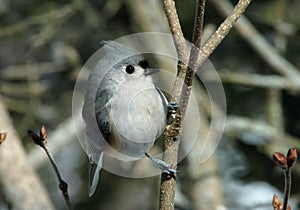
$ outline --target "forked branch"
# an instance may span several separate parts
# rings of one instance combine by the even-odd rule
[[[189,53],[185,44],[185,39],[182,32],[174,0],[163,0],[164,10],[169,24],[170,30],[173,36],[173,40],[178,54],[177,77],[172,92],[172,100],[179,102],[180,107],[175,113],[173,109],[169,115],[167,122],[169,122],[164,133],[164,155],[163,160],[167,163],[174,166],[175,170],[177,165],[179,140],[181,139],[181,125],[183,113],[182,113],[186,108],[189,98],[189,96],[192,86],[194,75],[193,69],[198,69],[203,63],[212,53],[229,32],[233,25],[243,13],[251,1],[252,0],[240,0],[231,13],[220,26],[217,30],[200,50],[199,49],[201,42],[201,34],[203,23],[203,19],[205,0],[198,0],[193,39],[194,47],[192,47],[191,57],[189,59]],[[174,203],[176,183],[176,180],[162,173],[160,192],[160,209],[174,209]],[[190,64],[194,68],[188,68],[188,64]]]

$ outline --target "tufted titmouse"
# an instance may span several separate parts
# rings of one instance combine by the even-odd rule
[[[91,73],[88,80],[88,88],[85,99],[83,110],[83,116],[86,127],[86,149],[90,160],[89,179],[89,193],[90,197],[95,191],[99,177],[99,172],[102,166],[103,154],[108,153],[114,157],[123,160],[129,160],[143,157],[150,149],[153,145],[156,139],[162,134],[165,124],[167,109],[167,100],[160,90],[154,85],[151,75],[159,71],[158,69],[150,68],[147,62],[139,52],[132,48],[117,42],[108,42],[103,46],[107,49]]]

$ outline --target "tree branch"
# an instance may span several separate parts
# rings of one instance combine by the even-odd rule
[[[196,72],[198,68],[197,63],[200,51],[202,34],[204,17],[205,4],[205,0],[198,0],[197,3],[196,13],[195,18],[195,22],[193,32],[191,54],[190,52],[189,62],[185,78],[184,84],[182,90],[180,102],[181,113],[184,118],[188,102],[192,88],[195,72]]]
[[[177,101],[179,104],[180,97],[182,90],[184,78],[185,78],[188,60],[188,51],[185,43],[185,39],[182,32],[176,9],[174,0],[163,0],[164,10],[168,21],[170,30],[173,36],[173,39],[178,56],[177,73],[171,96],[171,101]],[[163,160],[167,163],[174,166],[176,168],[177,163],[179,143],[179,139],[181,134],[181,114],[177,109],[177,113],[175,112],[169,113],[168,122],[171,122],[166,127],[164,134],[164,149]],[[174,202],[176,185],[176,181],[172,178],[163,173],[161,177],[160,194],[160,210],[174,209]]]
[[[233,26],[241,16],[250,3],[252,1],[250,0],[239,0],[239,1],[235,7],[234,7],[232,13],[228,12],[226,16],[228,16],[227,17],[212,36],[209,39],[201,49],[200,51],[200,55],[201,55],[198,60],[198,65],[201,66],[205,61],[212,53],[221,42],[226,36],[229,32]],[[213,2],[216,1],[220,1],[218,0],[213,0]]]
[[[170,30],[173,36],[173,39],[177,53],[178,57],[177,71],[177,75],[174,86],[172,92],[172,101],[174,100],[178,102],[180,97],[186,72],[188,61],[188,51],[187,47],[185,43],[185,39],[182,32],[180,23],[178,18],[177,11],[175,5],[175,1],[173,0],[163,0],[164,6],[163,10],[164,9],[169,25]]]
[[[169,25],[177,52],[178,56],[178,62],[177,69],[178,67],[177,77],[172,92],[172,96],[178,103],[180,97],[186,97],[184,104],[179,105],[187,105],[188,99],[188,91],[183,90],[184,85],[182,81],[184,77],[191,85],[194,77],[189,77],[195,73],[193,72],[185,78],[188,59],[188,53],[178,17],[174,0],[164,0],[164,10],[169,23]],[[195,58],[190,59],[191,62],[197,60],[194,66],[201,66],[203,63],[221,42],[229,32],[233,25],[242,14],[252,0],[240,0],[232,12],[220,26],[217,30],[201,49],[200,52],[200,56],[195,56]],[[164,153],[163,160],[169,164],[173,165],[176,169],[179,141],[181,137],[181,130],[182,114],[179,109],[175,112],[169,112],[168,122],[164,134]],[[161,178],[160,199],[160,209],[174,209],[174,199],[175,195],[176,181],[172,179],[164,174],[163,173]],[[203,16],[202,6],[204,6],[204,1],[201,1],[198,5],[197,19],[200,18],[196,22],[196,27],[202,27],[202,26]],[[202,28],[196,29],[194,38],[197,44],[200,44],[199,40],[201,41],[200,37],[195,37],[196,35],[200,36],[201,34]],[[187,88],[191,89],[192,85]],[[183,95],[187,93],[187,97]],[[195,55],[199,53],[199,52],[194,54]]]

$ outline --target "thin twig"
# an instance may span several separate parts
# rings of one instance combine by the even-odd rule
[[[69,117],[61,123],[57,125],[56,129],[49,134],[47,138],[47,142],[51,142],[52,143],[47,146],[51,149],[53,155],[57,154],[63,148],[73,140],[76,138],[76,133],[74,127],[76,128],[77,133],[83,133],[83,129],[80,125],[79,127],[81,117],[81,113],[80,110],[74,110],[73,115]],[[45,155],[41,155],[40,148],[36,147],[37,148],[32,148],[30,152],[27,157],[30,164],[34,166],[34,168],[39,168],[43,166],[46,162],[47,161],[47,157]]]
[[[250,0],[239,0],[239,1],[233,9],[233,10],[229,10],[233,12],[228,12],[227,17],[212,36],[209,39],[201,49],[200,52],[201,55],[198,60],[198,65],[201,66],[204,62],[212,53],[221,42],[226,36],[229,32],[233,26],[241,16],[250,3],[252,1]]]
[[[197,3],[195,15],[195,21],[193,31],[192,42],[196,47],[200,48],[201,46],[202,35],[204,19],[205,5],[206,0],[198,0]]]
[[[193,32],[191,54],[190,52],[189,62],[185,78],[184,85],[182,89],[181,97],[180,102],[181,113],[184,119],[184,117],[192,88],[195,73],[199,67],[198,65],[197,67],[197,61],[200,54],[201,41],[202,35],[204,16],[205,4],[205,0],[198,0],[197,3],[196,13],[195,18],[195,22]]]
[[[59,188],[61,191],[67,206],[69,210],[72,210],[72,208],[68,192],[68,187],[67,183],[63,180],[56,163],[48,147],[46,137],[47,139],[47,134],[45,126],[42,126],[40,130],[40,135],[38,135],[34,132],[32,131],[28,131],[28,135],[31,137],[35,144],[36,144],[42,147],[46,153],[50,161],[56,175],[58,179],[59,183]]]
[[[178,57],[177,71],[177,75],[174,86],[172,92],[172,101],[176,101],[179,102],[182,87],[186,72],[188,61],[188,51],[180,24],[174,0],[164,0],[163,3],[164,9],[169,25],[170,30],[173,36],[173,39],[177,53]]]
[[[294,148],[290,148],[288,151],[286,156],[285,157],[282,153],[278,152],[273,153],[273,160],[284,172],[285,181],[284,190],[284,199],[283,204],[281,203],[276,195],[273,196],[273,204],[274,210],[291,210],[291,208],[288,202],[290,196],[291,186],[291,170],[293,166],[296,163],[298,154],[297,150]]]
[[[285,184],[284,191],[284,195],[283,210],[287,210],[288,202],[290,196],[291,186],[291,168],[289,168],[284,171]]]
[[[205,4],[205,0],[197,0],[197,3],[195,15],[195,19],[193,31],[192,41],[192,45],[189,59],[188,63],[188,67],[186,73],[180,99],[180,114],[176,114],[175,118],[175,122],[181,122],[185,115],[193,84],[194,77],[196,72],[198,68],[197,63],[198,58],[200,55],[200,51],[202,35],[204,18]],[[202,201],[198,202],[197,203],[197,204],[201,202]]]
[[[43,148],[45,151],[49,159],[56,174],[59,182],[59,187],[62,192],[63,196],[68,207],[68,209],[72,209],[70,200],[68,192],[68,186],[67,184],[62,178],[56,163],[53,157],[50,152],[49,148],[48,147],[46,143]]]

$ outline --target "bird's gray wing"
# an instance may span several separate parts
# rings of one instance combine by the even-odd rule
[[[109,91],[103,90],[98,90],[95,97],[87,97],[84,106],[83,115],[86,125],[86,150],[89,157],[90,164],[89,167],[89,196],[92,196],[97,186],[99,178],[99,173],[102,167],[103,157],[103,153],[105,149],[106,145],[105,141],[110,138],[110,134],[109,111],[109,102],[111,95]]]
[[[105,141],[108,141],[110,137],[111,131],[111,126],[109,117],[110,113],[110,109],[111,109],[109,101],[112,96],[111,91],[109,91],[105,89],[106,90],[104,90],[97,92],[97,94],[95,102],[95,111],[97,123],[102,135],[103,136]]]

